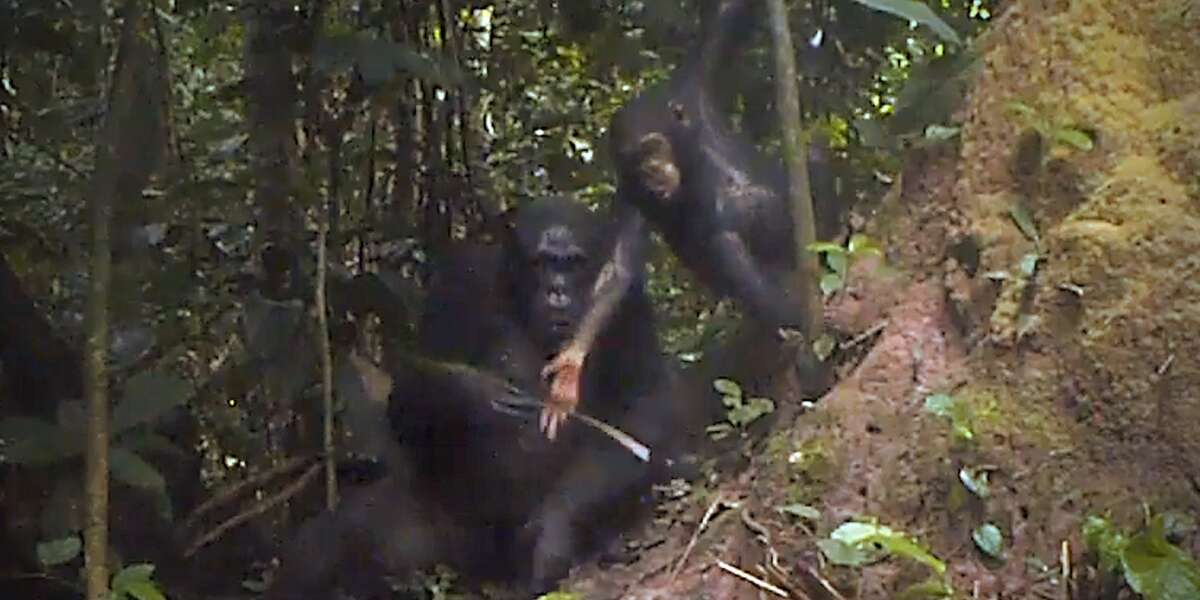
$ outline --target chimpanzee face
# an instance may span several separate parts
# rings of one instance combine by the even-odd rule
[[[591,296],[590,280],[593,273],[587,253],[577,235],[567,225],[555,224],[543,229],[530,258],[529,270],[531,287],[530,327],[547,347],[557,349],[572,337],[590,302]]]

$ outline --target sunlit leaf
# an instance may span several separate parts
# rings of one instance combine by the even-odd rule
[[[924,405],[925,410],[935,415],[947,418],[951,418],[954,401],[952,397],[946,394],[933,394],[926,397]]]
[[[1041,256],[1037,253],[1028,253],[1023,256],[1019,265],[1021,273],[1027,278],[1032,277],[1036,271],[1037,265],[1041,258]]]
[[[873,551],[881,553],[878,557],[882,559],[882,555],[889,554],[917,561],[928,566],[939,574],[945,573],[946,565],[903,533],[879,524],[850,521],[842,524],[830,534],[830,540],[837,540],[862,552],[869,552]]]
[[[807,245],[806,249],[811,252],[818,253],[840,253],[845,252],[845,249],[839,244],[831,242],[814,242]]]
[[[835,273],[826,273],[821,279],[819,284],[822,292],[825,296],[829,296],[835,293],[844,286],[844,281],[842,277]]]
[[[952,27],[933,12],[927,4],[910,0],[854,0],[857,2],[878,11],[886,13],[927,26],[939,36],[945,40],[956,45],[961,45],[961,39]]]
[[[880,255],[883,253],[873,239],[864,234],[858,233],[852,235],[847,244],[847,248],[850,254],[855,256],[870,255]]]
[[[990,495],[990,488],[988,471],[963,467],[959,472],[959,479],[968,490],[978,497],[985,499]]]
[[[1000,559],[1003,557],[1003,536],[999,528],[990,523],[986,523],[972,530],[972,538],[978,548],[985,554],[993,558]]]
[[[1073,147],[1081,151],[1086,152],[1091,151],[1094,146],[1093,138],[1085,132],[1070,128],[1063,128],[1055,131],[1054,134],[1056,141]]]
[[[962,128],[949,126],[935,125],[930,125],[925,128],[924,137],[929,140],[936,141],[945,141],[956,137],[960,132]]]
[[[872,562],[867,555],[851,545],[836,539],[823,539],[817,541],[817,546],[828,561],[833,564],[841,566],[862,566]]]
[[[731,380],[723,378],[714,379],[713,386],[715,390],[725,396],[741,398],[742,392],[740,385]]]
[[[825,256],[826,263],[832,272],[836,274],[844,280],[848,271],[848,255],[844,252],[827,253]]]

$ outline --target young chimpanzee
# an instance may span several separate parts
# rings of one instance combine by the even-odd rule
[[[570,344],[545,369],[544,374],[551,379],[551,404],[544,419],[546,434],[553,439],[557,425],[578,401],[578,371],[592,348],[593,340],[625,293],[642,261],[647,222],[657,228],[676,255],[708,287],[739,302],[747,315],[775,331],[800,329],[804,298],[790,298],[783,284],[795,265],[792,221],[784,172],[779,164],[762,169],[763,157],[746,141],[736,136],[717,113],[710,91],[717,60],[728,61],[735,41],[748,37],[752,16],[748,0],[714,0],[707,9],[714,12],[704,20],[711,28],[703,35],[695,52],[662,84],[643,93],[616,112],[608,132],[619,183],[615,210],[622,225],[609,268],[613,275],[597,295],[589,315]]]
[[[394,381],[388,416],[404,461],[390,476],[347,497],[342,506],[306,525],[286,556],[269,598],[310,598],[332,585],[350,560],[366,560],[394,573],[444,563],[472,579],[515,580],[535,595],[551,590],[576,561],[599,550],[643,513],[652,483],[666,474],[665,464],[675,451],[679,405],[671,390],[672,374],[659,349],[650,306],[640,284],[631,285],[598,335],[582,371],[581,412],[615,426],[652,449],[651,460],[644,462],[611,438],[590,427],[570,426],[553,445],[540,434],[537,414],[514,409],[528,399],[512,384],[541,388],[540,367],[574,335],[590,305],[612,249],[611,224],[566,199],[545,199],[523,206],[503,247],[471,247],[442,265],[431,285],[419,343],[430,358],[410,358],[388,367]]]

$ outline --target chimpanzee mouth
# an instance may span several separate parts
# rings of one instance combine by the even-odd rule
[[[551,320],[549,325],[552,332],[559,334],[570,333],[574,328],[574,321],[567,318],[557,318]]]

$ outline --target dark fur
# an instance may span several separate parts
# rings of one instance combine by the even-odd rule
[[[459,362],[451,365],[410,358],[388,366],[395,380],[388,413],[403,462],[387,477],[348,496],[337,510],[307,523],[286,554],[270,598],[318,598],[342,576],[344,587],[365,584],[356,573],[384,571],[399,574],[445,562],[473,580],[509,580],[535,595],[551,590],[574,563],[595,553],[644,514],[652,483],[664,475],[663,458],[675,453],[677,406],[670,389],[671,376],[656,339],[651,308],[640,284],[627,294],[584,367],[580,410],[624,430],[653,448],[654,461],[644,464],[612,440],[578,422],[569,421],[557,440],[548,442],[538,430],[536,414],[515,415],[495,410],[491,400],[525,397],[509,384],[540,392],[540,368],[571,329],[546,331],[552,322],[574,326],[588,308],[596,278],[611,248],[610,224],[571,201],[553,199],[534,202],[520,210],[511,236],[500,247],[466,246],[444,258],[430,287],[419,342],[431,359]],[[536,255],[546,232],[558,227],[563,246],[582,249],[582,259],[563,279],[552,257]],[[546,302],[550,293],[569,296],[569,301]],[[371,570],[352,569],[356,560]]]

